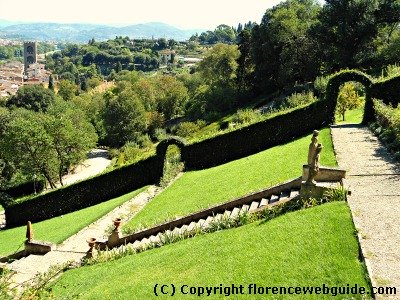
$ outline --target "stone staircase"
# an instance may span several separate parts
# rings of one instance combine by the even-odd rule
[[[123,247],[129,247],[134,250],[139,249],[144,249],[150,244],[163,245],[162,239],[167,235],[181,235],[193,233],[199,230],[205,231],[223,219],[237,219],[243,213],[255,213],[276,205],[284,204],[298,196],[300,187],[301,179],[296,179],[281,185],[273,187],[241,198],[215,206],[211,208],[150,228],[133,234],[128,236],[121,237],[118,242],[112,244],[105,242],[97,242],[97,247],[101,250]]]
[[[151,243],[160,244],[161,240],[165,234],[182,234],[200,229],[204,230],[212,226],[217,221],[223,218],[237,218],[242,212],[256,212],[266,208],[287,202],[299,195],[299,191],[301,183],[301,178],[298,178],[280,185],[257,192],[189,215],[142,231],[129,236],[121,237],[116,245],[107,245],[107,242],[97,242],[97,249],[102,250],[128,246],[134,248],[144,248]],[[56,265],[63,265],[67,263],[74,265],[79,265],[82,260],[87,254],[89,249],[86,239],[90,237],[78,233],[74,239],[80,238],[80,240],[73,243],[68,242],[57,246],[55,250],[49,252],[44,255],[30,255],[6,264],[7,268],[14,272],[13,281],[16,287],[20,287],[26,283],[31,283],[35,274],[48,272],[50,267]]]

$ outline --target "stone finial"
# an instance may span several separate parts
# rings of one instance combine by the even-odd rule
[[[26,237],[27,241],[30,242],[33,238],[33,232],[32,225],[30,221],[29,220],[27,224]]]

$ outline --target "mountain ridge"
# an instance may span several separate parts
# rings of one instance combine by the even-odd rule
[[[183,29],[161,22],[153,22],[143,23],[121,26],[108,25],[104,24],[66,23],[43,22],[29,23],[21,23],[4,20],[0,20],[0,38],[44,41],[67,42],[86,42],[91,39],[102,40],[112,39],[116,36],[127,36],[131,38],[163,38],[179,40],[186,40],[194,34],[204,31],[204,29]]]

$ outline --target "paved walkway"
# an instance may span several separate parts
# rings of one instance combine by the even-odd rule
[[[10,264],[11,268],[17,273],[13,276],[13,282],[17,285],[30,281],[38,272],[41,273],[47,272],[52,265],[63,264],[69,262],[74,262],[79,263],[81,259],[85,256],[88,249],[87,239],[93,237],[99,240],[106,239],[106,231],[112,227],[112,220],[118,217],[122,218],[122,222],[133,217],[137,213],[154,197],[161,192],[161,188],[155,186],[151,186],[148,190],[138,195],[112,211],[76,234],[65,240],[62,244],[58,245],[56,250],[50,252],[43,256],[31,255],[14,262]]]
[[[352,212],[354,222],[358,233],[363,254],[366,258],[366,264],[372,280],[372,285],[376,287],[389,286],[396,286],[398,295],[394,297],[377,296],[378,299],[400,299],[400,175],[400,164],[396,163],[392,157],[373,134],[365,126],[349,124],[350,125],[333,126],[332,135],[339,166],[348,170],[347,184],[352,194],[347,199]]]

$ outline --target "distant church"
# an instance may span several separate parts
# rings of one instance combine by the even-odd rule
[[[24,72],[28,71],[29,65],[37,63],[37,43],[35,42],[24,42]]]

